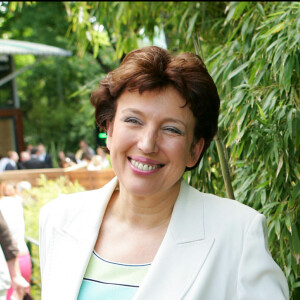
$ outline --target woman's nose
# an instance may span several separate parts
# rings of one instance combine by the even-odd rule
[[[142,132],[141,132],[139,137],[138,144],[138,148],[145,153],[154,153],[158,151],[158,142],[157,144],[158,137],[157,133],[153,130],[146,130]]]

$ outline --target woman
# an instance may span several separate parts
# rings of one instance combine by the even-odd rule
[[[0,200],[0,210],[5,220],[15,242],[18,250],[18,254],[17,257],[20,268],[21,275],[23,276],[28,283],[30,283],[31,276],[32,272],[32,266],[30,254],[27,246],[25,240],[25,226],[22,199],[21,197],[17,195],[15,187],[12,183],[1,183]],[[12,285],[7,294],[7,300],[13,299],[14,290]]]
[[[283,273],[273,260],[266,248],[266,219],[254,210],[235,201],[201,193],[188,185],[182,178],[184,171],[196,167],[216,132],[219,109],[219,98],[216,87],[200,58],[194,54],[186,53],[173,56],[163,49],[152,46],[130,52],[118,68],[108,74],[91,97],[98,125],[107,131],[107,145],[116,177],[102,188],[98,190],[62,196],[48,204],[42,209],[40,217],[40,257],[42,277],[42,299],[111,299],[160,300],[189,299],[193,300],[248,299],[288,299],[288,287]]]

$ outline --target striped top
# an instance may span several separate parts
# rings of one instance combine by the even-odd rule
[[[81,285],[77,300],[121,300],[128,300],[133,298],[146,274],[151,265],[152,264],[122,264],[109,261],[102,258],[94,251],[93,251]]]

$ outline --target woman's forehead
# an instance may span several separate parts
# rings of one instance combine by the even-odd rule
[[[151,118],[167,122],[176,122],[185,126],[194,125],[195,123],[195,118],[189,106],[185,105],[186,103],[185,99],[181,96],[175,88],[170,88],[162,90],[146,91],[141,94],[136,91],[132,92],[128,91],[123,92],[118,100],[116,113],[119,117],[128,114],[133,114],[144,117]]]

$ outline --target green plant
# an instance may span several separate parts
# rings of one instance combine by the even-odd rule
[[[300,212],[300,166],[299,162],[300,154],[299,70],[300,45],[299,26],[300,22],[299,3],[293,2],[262,3],[238,2],[230,2],[224,29],[228,33],[228,38],[208,56],[206,62],[212,76],[216,82],[222,99],[219,127],[228,152],[235,197],[240,201],[260,211],[267,217],[269,232],[269,246],[274,258],[284,271],[288,281],[292,298],[296,299],[299,294],[300,281],[299,274],[300,245],[299,234],[300,222],[299,218]]]

